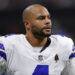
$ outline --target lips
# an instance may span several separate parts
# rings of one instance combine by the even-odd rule
[[[46,26],[46,27],[43,28],[45,29],[51,29],[51,27],[50,26]]]

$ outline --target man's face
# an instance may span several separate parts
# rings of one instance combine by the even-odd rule
[[[38,8],[37,10],[36,8],[34,12],[32,12],[32,15],[30,19],[30,29],[33,35],[44,36],[46,37],[51,35],[51,18],[50,20],[51,16],[46,8]]]

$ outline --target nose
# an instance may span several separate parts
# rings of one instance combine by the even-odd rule
[[[51,19],[47,18],[45,20],[45,25],[51,25],[52,23],[51,24]]]

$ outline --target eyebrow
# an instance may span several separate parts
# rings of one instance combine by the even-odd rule
[[[38,16],[37,19],[44,18],[46,17],[43,15],[42,16]]]
[[[36,18],[38,19],[43,19],[47,16],[43,15],[41,15]],[[47,17],[51,17],[49,14]]]

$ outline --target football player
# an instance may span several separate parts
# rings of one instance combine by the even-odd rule
[[[0,73],[4,73],[8,75],[61,75],[61,74],[70,62],[75,56],[73,49],[74,44],[73,43],[72,39],[69,38],[64,36],[58,35],[51,35],[52,26],[51,19],[51,15],[47,9],[47,8],[39,4],[33,4],[24,9],[23,14],[23,22],[26,29],[26,34],[21,34],[7,35],[0,38]]]

